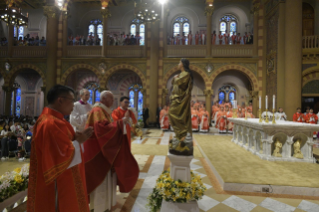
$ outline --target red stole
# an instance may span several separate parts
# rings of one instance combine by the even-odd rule
[[[137,182],[139,174],[139,168],[137,163],[130,150],[129,143],[126,135],[123,135],[123,121],[119,120],[111,123],[111,117],[105,110],[98,106],[95,106],[90,113],[86,124],[86,128],[91,125],[94,129],[94,135],[84,143],[85,153],[84,151],[85,169],[88,193],[90,193],[106,178],[107,173],[111,170],[112,166],[117,174],[117,181],[120,188],[120,192],[130,192]]]

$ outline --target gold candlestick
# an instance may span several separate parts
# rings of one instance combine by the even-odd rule
[[[273,109],[273,115],[272,120],[272,124],[276,124],[275,119],[275,109]]]
[[[232,117],[234,118],[238,118],[236,110],[236,108],[233,108],[233,116]]]
[[[262,122],[261,109],[259,109],[259,123],[263,123]]]
[[[269,123],[268,113],[268,109],[266,109],[266,117],[265,122],[268,123]]]
[[[247,120],[247,113],[245,109],[245,120]]]

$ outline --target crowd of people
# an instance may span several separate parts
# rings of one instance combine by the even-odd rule
[[[240,45],[253,44],[253,35],[249,32],[250,33],[245,32],[243,36],[239,33],[234,32],[231,36],[227,31],[225,33],[219,32],[218,36],[214,30],[213,34],[211,36],[211,44],[214,45]],[[206,45],[207,41],[207,38],[206,33],[201,33],[197,32],[194,36],[190,30],[190,33],[186,36],[184,32],[182,35],[178,34],[174,36],[168,36],[167,39],[167,44],[170,45]]]
[[[69,35],[68,40],[68,45],[77,45],[96,46],[100,46],[101,44],[101,39],[98,34],[94,36],[91,32],[86,38],[82,35],[78,35],[74,37],[72,34]]]
[[[26,153],[30,152],[31,148],[25,148],[25,142],[27,141],[31,142],[33,127],[36,121],[36,117],[23,116],[19,117],[9,116],[11,117],[4,116],[0,116],[0,129],[1,135],[0,133],[1,147],[1,160],[8,160],[10,155],[14,156],[20,160],[24,160],[24,157]]]
[[[13,40],[13,46],[46,46],[46,41],[44,37],[44,35],[40,40],[39,36],[34,37],[30,37],[30,35],[28,34],[24,37],[18,37],[20,38],[14,37]],[[6,37],[2,37],[4,38],[1,38],[1,46],[8,46],[8,41]]]

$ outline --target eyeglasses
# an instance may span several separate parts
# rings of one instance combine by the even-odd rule
[[[60,97],[63,98],[68,99],[74,102],[75,102],[77,101],[73,98],[70,98],[62,96]]]
[[[131,102],[127,101],[124,101],[125,104],[129,104]]]

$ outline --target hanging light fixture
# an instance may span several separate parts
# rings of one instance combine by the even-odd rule
[[[153,22],[160,19],[159,12],[161,8],[160,6],[156,4],[157,3],[151,0],[139,0],[139,3],[135,2],[135,14],[137,19],[142,21],[149,22]]]
[[[17,5],[23,1],[21,0],[7,0],[7,4],[6,8],[2,9],[0,9],[0,19],[8,24],[20,26],[27,26],[28,24],[28,14],[27,12],[27,16],[23,16],[21,8]]]

